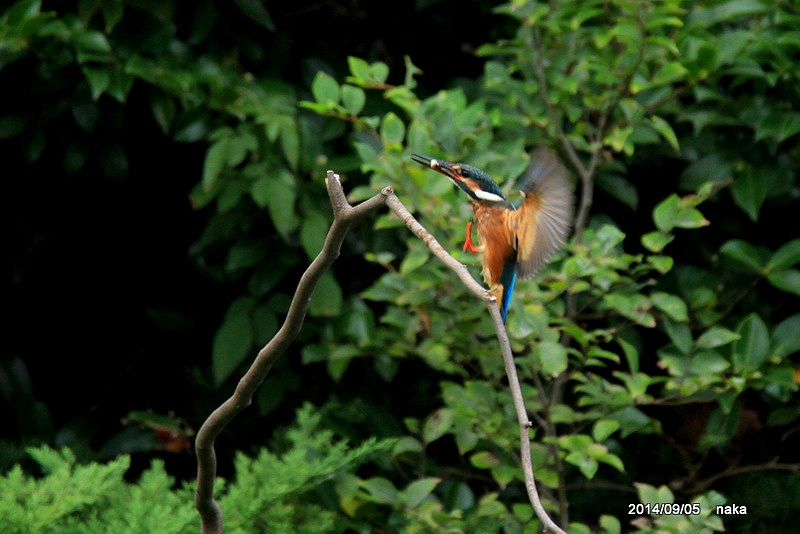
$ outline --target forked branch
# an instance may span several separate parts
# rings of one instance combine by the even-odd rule
[[[565,533],[548,516],[542,505],[536,488],[530,454],[529,422],[507,334],[494,298],[470,274],[467,268],[448,254],[433,236],[416,220],[395,195],[391,187],[386,187],[377,195],[356,206],[351,206],[347,200],[338,177],[333,171],[328,171],[326,182],[334,213],[334,221],[328,233],[322,249],[301,278],[289,309],[285,322],[277,333],[259,352],[250,368],[239,382],[232,396],[213,412],[199,430],[196,441],[196,453],[198,461],[197,485],[195,495],[195,505],[201,517],[203,534],[219,534],[223,532],[222,512],[213,495],[216,472],[215,439],[235,416],[251,403],[252,397],[263,381],[272,365],[283,353],[297,336],[303,324],[310,300],[317,283],[338,257],[342,243],[351,226],[386,205],[417,235],[446,266],[453,270],[467,287],[487,304],[494,323],[501,349],[520,428],[521,456],[528,494],[535,511],[546,529],[558,533]]]

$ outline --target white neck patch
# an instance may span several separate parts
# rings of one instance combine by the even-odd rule
[[[477,189],[473,191],[476,197],[482,200],[493,202],[503,202],[504,200],[502,197],[496,194]]]

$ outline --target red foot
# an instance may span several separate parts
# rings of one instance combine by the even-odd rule
[[[474,244],[471,238],[471,233],[473,221],[468,221],[466,228],[466,239],[462,249],[464,251],[468,251],[473,254],[477,253],[479,250]]]

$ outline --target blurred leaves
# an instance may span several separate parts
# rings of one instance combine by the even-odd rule
[[[571,487],[568,504],[549,490],[545,506],[566,508],[612,533],[621,528],[606,508],[574,504],[597,501],[583,490],[587,480],[636,488],[642,503],[702,502],[702,514],[638,516],[632,525],[640,531],[722,529],[712,507],[725,501],[719,493],[693,489],[694,476],[739,461],[737,434],[749,401],[761,406],[754,425],[796,425],[800,318],[787,298],[800,295],[800,246],[784,216],[798,200],[798,13],[789,5],[737,0],[714,2],[513,2],[496,7],[497,17],[485,19],[508,37],[477,48],[484,67],[478,79],[466,79],[455,68],[446,88],[417,86],[429,82],[409,57],[401,64],[347,57],[345,73],[316,56],[299,66],[308,77],[304,83],[283,81],[277,70],[259,68],[267,54],[281,54],[258,43],[219,46],[206,43],[220,6],[202,2],[187,29],[173,23],[174,2],[80,2],[75,13],[41,10],[42,2],[22,0],[0,14],[0,70],[28,58],[79,84],[73,96],[54,95],[76,133],[60,150],[64,169],[73,176],[97,159],[105,175],[120,180],[136,163],[125,146],[107,137],[109,110],[139,98],[164,137],[204,151],[189,201],[208,221],[189,254],[199,272],[239,292],[219,319],[205,374],[219,390],[227,389],[279,327],[302,269],[320,251],[332,218],[322,177],[329,167],[340,173],[352,202],[364,200],[389,184],[438,241],[479,278],[479,260],[460,251],[471,206],[449,181],[411,163],[411,151],[476,165],[493,175],[512,199],[536,144],[554,146],[580,184],[578,201],[595,208],[573,239],[532,282],[519,282],[507,323],[531,419],[532,455],[537,477],[546,488]],[[386,213],[352,230],[336,269],[322,279],[312,299],[296,366],[274,377],[256,404],[263,413],[274,409],[289,390],[319,397],[332,427],[346,437],[400,435],[397,446],[360,479],[345,454],[296,486],[316,488],[315,503],[344,530],[531,532],[541,530],[526,501],[517,452],[519,426],[511,409],[503,366],[485,309],[394,216]],[[54,145],[38,117],[15,110],[0,117],[0,141],[22,143],[27,161],[38,161]],[[314,466],[332,450],[309,437],[309,447],[279,461],[238,459],[240,484],[253,470],[272,477],[280,466]],[[234,13],[272,35],[281,35],[283,21],[261,0],[236,0]],[[695,403],[712,406],[687,439],[658,409]],[[0,385],[7,398],[26,398],[15,416],[23,418],[35,411],[22,374],[11,369]],[[130,40],[129,14],[147,17],[142,36]],[[247,517],[243,497],[228,493],[229,505]],[[672,459],[667,470],[650,460],[655,456]],[[770,440],[770,454],[784,445]],[[573,523],[571,531],[596,528]]]
[[[212,354],[214,380],[216,384],[220,384],[227,379],[230,375],[244,360],[248,356],[254,341],[254,335],[251,317],[255,300],[248,297],[242,297],[231,304],[220,327],[215,336]]]

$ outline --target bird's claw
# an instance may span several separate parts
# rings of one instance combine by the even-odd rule
[[[468,221],[466,228],[466,237],[465,242],[462,249],[464,251],[468,251],[473,254],[477,253],[480,250],[475,245],[471,238],[471,233],[473,221]]]

